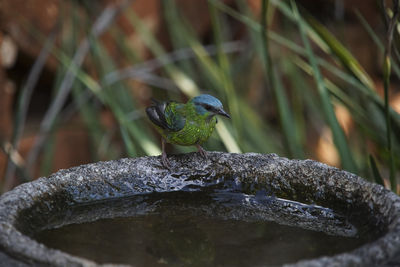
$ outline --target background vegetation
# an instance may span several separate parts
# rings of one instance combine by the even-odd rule
[[[260,0],[258,9],[251,8],[245,0],[238,0],[228,4],[219,0],[208,0],[206,5],[211,27],[207,35],[195,29],[196,23],[186,16],[174,0],[161,1],[161,19],[165,26],[166,41],[156,35],[149,24],[139,17],[128,1],[111,5],[101,10],[86,2],[75,1],[64,3],[59,14],[57,24],[49,36],[44,36],[27,22],[25,26],[43,48],[20,87],[15,105],[12,134],[7,139],[1,140],[2,151],[8,160],[1,183],[4,192],[17,184],[54,171],[53,162],[55,154],[64,153],[55,149],[56,134],[65,124],[79,117],[88,133],[89,148],[72,145],[77,150],[88,150],[92,161],[160,154],[159,137],[145,116],[144,109],[152,98],[184,101],[204,91],[220,98],[233,120],[219,120],[217,131],[205,146],[206,150],[271,153],[290,158],[311,158],[324,161],[386,186],[398,192],[398,171],[400,163],[400,114],[390,106],[391,94],[397,91],[391,87],[390,81],[400,79],[399,55],[398,1],[379,1],[384,35],[355,10],[359,22],[370,36],[370,45],[375,47],[379,56],[374,59],[384,85],[383,94],[379,94],[376,80],[370,76],[352,52],[325,26],[294,1]],[[31,147],[25,155],[19,154],[19,145],[24,133],[31,99],[45,63],[50,58],[56,58],[56,73],[51,92],[51,98],[43,113]],[[120,23],[114,21],[121,17],[135,30],[138,46],[132,46]],[[193,148],[168,146],[169,153],[194,152]]]

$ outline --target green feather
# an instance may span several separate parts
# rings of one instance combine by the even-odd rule
[[[184,104],[170,103],[165,110],[165,116],[168,123],[172,129],[179,129],[181,130],[175,131],[168,129],[162,129],[161,127],[157,127],[157,129],[166,141],[170,143],[187,146],[199,144],[199,145],[203,143],[211,136],[216,124],[216,119],[211,112],[207,112],[200,114],[197,112],[194,104],[189,102],[190,103]]]
[[[204,94],[195,97],[185,104],[173,102],[159,102],[153,99],[153,105],[145,109],[149,118],[154,124],[157,130],[163,136],[162,145],[162,164],[169,169],[170,164],[165,151],[165,142],[186,146],[196,145],[200,154],[205,158],[207,158],[206,152],[201,146],[211,135],[215,128],[217,121],[216,115],[221,115],[230,118],[229,114],[224,111],[222,104],[218,99],[210,95]]]
[[[184,127],[186,120],[184,114],[184,104],[180,104],[175,102],[170,102],[167,106],[164,113],[168,126],[168,128],[172,131],[179,131],[184,128]]]

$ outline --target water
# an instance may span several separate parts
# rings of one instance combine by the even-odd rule
[[[56,214],[49,219],[50,223],[32,234],[35,239],[49,247],[54,248],[101,263],[131,264],[137,266],[244,266],[271,265],[295,262],[302,259],[309,259],[321,256],[328,256],[354,249],[376,238],[376,233],[360,228],[355,224],[348,222],[346,218],[329,209],[267,196],[262,192],[256,195],[218,191],[202,192],[181,192],[157,193],[74,206],[62,213]]]

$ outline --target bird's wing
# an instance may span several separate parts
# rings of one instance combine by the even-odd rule
[[[162,129],[166,129],[172,131],[177,131],[181,130],[184,126],[186,121],[184,115],[183,117],[180,111],[182,105],[175,102],[159,102],[153,99],[153,105],[147,108],[146,112],[148,116],[151,121]]]
[[[184,104],[182,104],[174,102],[170,102],[167,106],[165,110],[165,114],[169,127],[170,130],[175,131],[179,131],[184,128],[186,121],[186,117],[184,111]]]

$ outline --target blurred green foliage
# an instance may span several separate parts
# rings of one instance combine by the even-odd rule
[[[123,60],[112,56],[101,38],[94,33],[90,12],[83,14],[72,8],[60,18],[61,42],[51,48],[51,53],[60,61],[53,92],[53,99],[64,92],[59,87],[67,74],[72,73],[74,78],[71,86],[72,104],[56,111],[48,133],[43,129],[39,134],[47,134],[43,148],[37,148],[42,154],[43,175],[47,175],[54,151],[51,140],[61,122],[71,114],[79,113],[86,125],[89,133],[93,160],[100,160],[160,154],[159,138],[144,114],[144,108],[148,102],[138,100],[139,93],[130,81],[135,80],[145,84],[153,97],[163,100],[168,99],[184,101],[202,92],[208,92],[221,99],[232,117],[231,121],[220,120],[216,132],[204,147],[209,150],[240,152],[276,153],[289,158],[316,158],[311,139],[325,127],[330,129],[334,145],[340,158],[342,168],[382,184],[389,176],[379,174],[391,171],[394,178],[400,163],[400,116],[378,95],[371,78],[351,52],[324,26],[292,1],[262,0],[262,8],[259,18],[253,14],[243,0],[237,0],[235,9],[218,0],[208,0],[212,31],[210,40],[206,43],[193,29],[189,18],[185,17],[174,0],[162,2],[163,18],[167,26],[171,48],[167,50],[145,23],[131,8],[125,8],[121,15],[125,16],[154,58],[146,60],[132,47],[117,24],[111,24],[106,30],[114,39]],[[335,109],[338,105],[347,109],[354,123],[351,133],[346,135],[339,122]],[[358,13],[358,17],[383,57],[387,40],[379,38],[364,18]],[[99,113],[106,108],[112,113],[118,127],[108,129],[101,123]],[[74,59],[82,44],[82,34],[88,43],[87,64],[75,64]],[[281,32],[271,30],[269,24],[278,12],[285,26],[280,27]],[[391,57],[395,77],[400,78],[398,57]],[[239,40],[233,38],[238,23],[244,30]],[[171,152],[187,152],[193,149],[175,146]],[[18,166],[19,176],[27,171],[25,166]],[[398,181],[392,178],[391,188],[395,191]],[[32,162],[38,161],[33,155]],[[378,58],[376,64],[381,64]]]

